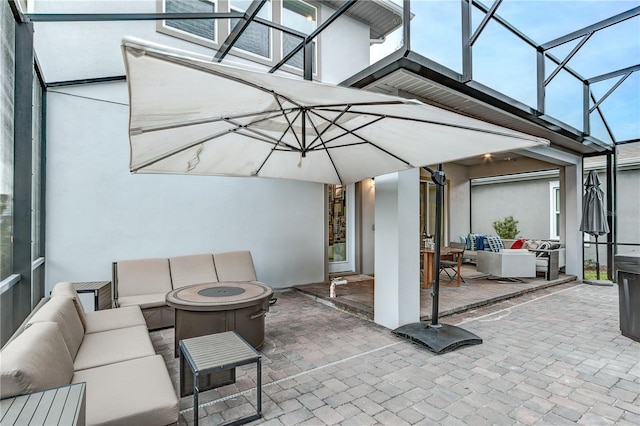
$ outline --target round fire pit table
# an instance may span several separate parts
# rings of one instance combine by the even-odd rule
[[[257,282],[218,282],[214,283],[197,284],[178,288],[166,294],[167,304],[175,309],[174,347],[176,358],[179,354],[179,340],[228,331],[235,331],[254,348],[258,349],[264,344],[265,326],[265,315],[269,310],[269,302],[273,293],[272,288]],[[200,382],[201,390],[210,389],[235,382],[235,369],[218,373],[212,373],[209,378],[201,377]],[[182,396],[188,395],[193,389],[193,383],[186,383],[180,385]],[[187,373],[184,381],[192,381]]]

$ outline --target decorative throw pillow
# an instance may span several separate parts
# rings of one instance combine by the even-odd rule
[[[537,249],[540,244],[540,242],[536,240],[526,240],[522,248],[531,249]]]
[[[487,236],[478,234],[475,239],[475,250],[481,251],[485,250],[486,238],[486,237]],[[488,243],[487,246],[488,248]]]
[[[489,246],[489,250],[493,252],[498,252],[502,249],[504,248],[503,242],[502,241],[500,237],[496,236],[487,236],[488,246]]]
[[[476,248],[476,238],[477,234],[475,234],[469,233],[467,239],[467,249],[470,250],[475,250]]]
[[[515,241],[510,248],[511,249],[522,249],[525,243],[525,239],[524,238],[520,238]]]
[[[537,248],[539,250],[549,250],[551,245],[550,243],[545,241],[546,242],[541,242]],[[544,252],[537,252],[536,255],[538,257],[548,257],[548,254]]]
[[[562,248],[562,244],[560,243],[551,243],[550,248],[548,249],[552,250],[556,250]]]

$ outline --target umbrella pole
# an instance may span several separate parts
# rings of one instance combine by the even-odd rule
[[[595,235],[595,241],[596,261],[596,274],[597,280],[600,280],[599,261],[599,252],[598,239],[598,235]]]
[[[441,354],[454,350],[462,346],[482,344],[482,339],[476,335],[459,327],[446,324],[438,323],[439,281],[440,258],[442,235],[441,229],[442,225],[442,216],[444,200],[444,187],[446,179],[440,163],[437,171],[424,167],[431,175],[431,179],[436,185],[436,219],[434,261],[434,280],[432,296],[432,314],[431,323],[427,324],[422,322],[406,324],[392,331],[393,333],[425,346],[434,353]]]
[[[442,164],[439,164],[437,172],[432,172],[432,180],[436,185],[436,209],[435,232],[434,269],[434,279],[432,295],[432,315],[431,326],[438,326],[439,304],[439,291],[440,281],[439,277],[440,267],[441,239],[441,233],[442,217],[444,188],[445,180],[444,174],[442,171]]]

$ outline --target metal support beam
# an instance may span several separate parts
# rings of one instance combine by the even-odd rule
[[[183,13],[91,13],[83,14],[79,13],[51,14],[25,14],[26,19],[31,22],[62,22],[113,21],[137,21],[178,19],[182,20],[189,19],[239,19],[243,18],[245,14],[241,12],[187,12]]]
[[[303,51],[303,76],[305,80],[311,81],[313,78],[313,43],[305,43]]]
[[[14,169],[13,208],[13,248],[12,273],[21,275],[20,281],[17,285],[14,293],[15,297],[13,305],[13,319],[15,328],[23,321],[31,310],[32,261],[31,256],[32,210],[32,153],[33,111],[32,107],[34,71],[33,34],[33,25],[29,23],[15,23],[15,76],[14,101]]]
[[[473,34],[470,39],[470,45],[472,46],[475,42],[484,29],[496,12],[498,8],[502,2],[502,0],[496,0],[489,10],[485,15],[483,19]]]
[[[544,51],[551,49],[589,34],[603,29],[639,15],[640,15],[640,6],[639,6],[599,22],[583,28],[561,37],[555,39],[541,45],[540,48]]]
[[[590,112],[589,108],[590,102],[590,93],[591,95],[590,86],[588,83],[583,83],[583,131],[585,135],[590,135]]]
[[[331,24],[339,17],[355,4],[356,0],[348,0],[326,20],[310,34],[304,38],[302,42],[294,48],[290,52],[268,71],[270,73],[274,72],[287,62],[307,44],[308,44]]]
[[[602,114],[602,110],[599,107],[596,109],[602,121],[609,136],[615,145],[616,141],[616,140],[612,130],[605,118],[603,112]],[[595,96],[590,91],[590,96],[593,102],[595,103],[596,101]]]
[[[411,4],[410,0],[403,0],[403,47],[405,52],[410,50],[411,46]]]
[[[590,114],[593,110],[594,110],[611,94],[631,75],[631,71],[626,74],[615,83],[600,99],[596,102],[594,106],[589,109]]]
[[[546,89],[544,84],[545,68],[545,53],[539,50],[536,52],[537,68],[537,74],[536,78],[537,88],[537,110],[539,114],[545,114],[545,91]]]
[[[638,65],[631,66],[620,70],[614,71],[597,76],[585,80],[590,84],[602,81],[622,75],[633,72],[640,71],[640,64],[636,64]]]
[[[221,62],[242,34],[254,20],[254,19],[266,2],[266,0],[253,0],[247,9],[241,20],[236,24],[215,55],[214,60],[217,62]]]
[[[580,49],[589,39],[594,33],[590,33],[583,37],[583,38],[572,50],[567,56],[554,70],[544,82],[545,86],[549,84],[552,79],[558,74]]]
[[[614,279],[614,261],[617,248],[615,244],[617,241],[617,224],[616,217],[617,205],[616,207],[617,181],[616,169],[617,163],[617,151],[615,148],[612,152],[606,155],[606,170],[607,180],[606,185],[607,191],[606,198],[607,220],[610,231],[607,235],[607,254],[606,258],[607,264],[607,279],[611,280]]]
[[[471,11],[473,0],[461,0],[461,7],[462,29],[462,81],[467,82],[472,80],[472,50],[473,38],[471,35],[472,26],[471,19]],[[488,14],[484,17],[488,16]]]

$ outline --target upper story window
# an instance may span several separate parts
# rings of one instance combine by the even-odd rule
[[[264,25],[254,21],[249,24],[249,25],[235,43],[234,48],[257,55],[264,58],[271,59],[272,43],[271,29]],[[251,0],[231,0],[230,5],[231,11],[246,11],[252,2]],[[267,1],[263,6],[258,13],[257,16],[268,20],[272,20],[272,6],[271,1]],[[230,19],[230,31],[241,21],[238,19]]]
[[[188,36],[195,36],[204,40],[216,42],[216,21],[212,19],[196,19],[192,20],[164,20],[164,27],[176,30]],[[216,6],[216,2],[212,0],[194,0],[190,1],[178,0],[164,0],[164,12],[171,13],[215,12]]]
[[[284,0],[282,12],[282,25],[301,32],[308,35],[317,29],[317,8],[299,0]],[[283,34],[282,47],[282,51],[283,57],[290,53],[302,40],[294,35],[287,34]],[[301,50],[286,63],[299,69],[303,69],[303,52]],[[313,45],[314,66],[316,62],[316,48],[314,40]]]
[[[302,38],[275,30],[263,24],[253,21],[244,30],[233,46],[230,54],[269,66],[276,64],[302,42]],[[161,21],[156,28],[160,32],[218,50],[241,19],[174,19]],[[256,16],[307,35],[312,33],[317,27],[319,16],[318,8],[302,0],[268,0],[263,5]],[[253,0],[160,0],[161,11],[169,13],[210,12],[245,12]],[[298,72],[303,70],[303,51],[299,50],[285,65],[286,69]],[[312,43],[312,52],[313,72],[316,73],[317,45],[315,39]]]

